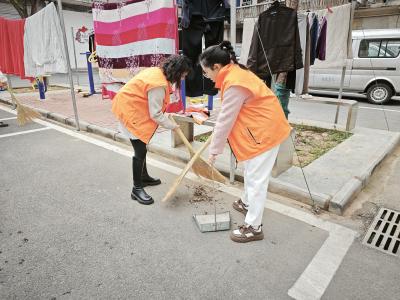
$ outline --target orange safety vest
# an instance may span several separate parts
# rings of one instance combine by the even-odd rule
[[[234,125],[228,137],[228,141],[232,150],[238,161],[244,161],[253,158],[282,143],[290,134],[291,128],[285,116],[282,108],[277,98],[261,79],[250,71],[242,69],[237,64],[228,64],[221,69],[217,76],[215,86],[221,90],[221,100],[223,101],[224,92],[231,86],[240,86],[249,90],[254,95],[244,103],[238,115]]]
[[[140,72],[123,86],[113,99],[112,111],[125,127],[134,135],[147,145],[157,129],[158,124],[150,117],[148,99],[148,90],[158,87],[165,87],[166,91],[162,111],[164,112],[170,101],[170,94],[172,90],[171,86],[162,71],[159,67],[152,67],[143,70]]]

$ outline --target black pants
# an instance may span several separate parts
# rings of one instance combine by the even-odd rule
[[[134,157],[138,159],[139,160],[143,161],[146,159],[147,149],[146,144],[142,141],[138,139],[135,140],[131,139],[131,143],[134,149],[135,155]]]
[[[193,64],[193,70],[186,78],[186,95],[190,97],[202,96],[204,94],[213,95],[217,95],[217,89],[215,89],[215,84],[210,80],[202,75],[202,70],[198,60],[202,50],[202,37],[205,36],[205,47],[207,47],[221,43],[223,39],[224,27],[223,21],[219,21],[206,23],[201,16],[192,16],[189,27],[182,29],[182,46],[183,54],[190,58]]]

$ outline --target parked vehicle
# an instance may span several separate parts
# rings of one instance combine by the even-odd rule
[[[352,40],[353,58],[348,65],[345,77],[343,91],[349,93],[366,94],[368,101],[374,104],[383,104],[389,102],[393,96],[400,95],[400,29],[370,29],[368,30],[357,30],[352,32]],[[310,82],[309,84],[311,93],[337,94],[339,89],[342,71],[341,69],[317,69],[311,68],[310,73]]]

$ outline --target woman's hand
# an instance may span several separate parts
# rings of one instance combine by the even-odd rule
[[[212,165],[214,165],[215,161],[216,161],[217,155],[211,154],[210,153],[208,160],[208,162]]]
[[[180,125],[178,125],[173,129],[171,129],[175,132],[177,132],[180,127]]]

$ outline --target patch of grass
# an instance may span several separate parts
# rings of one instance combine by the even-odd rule
[[[352,133],[343,131],[333,130],[312,126],[293,124],[291,124],[295,131],[295,142],[296,152],[293,157],[293,164],[296,166],[306,166],[332,149],[352,135]],[[195,136],[195,141],[205,142],[211,134],[210,132]]]
[[[195,137],[194,140],[197,141],[202,142],[206,142],[209,137],[210,136],[212,132],[209,132],[202,134]]]
[[[301,125],[291,125],[294,127],[296,134],[295,140],[296,152],[298,152],[294,154],[293,164],[297,166],[306,166],[329,151],[348,138],[352,135],[351,133],[342,131],[334,130],[311,126]]]

